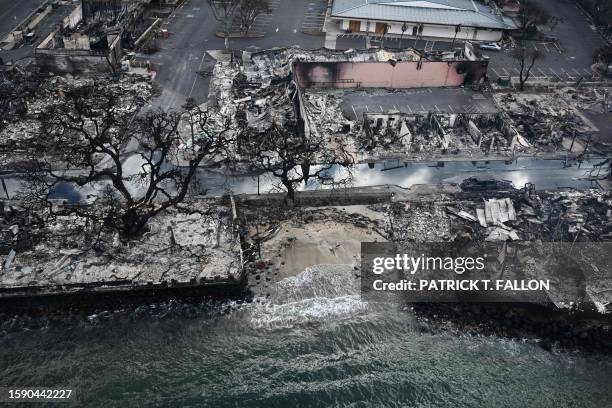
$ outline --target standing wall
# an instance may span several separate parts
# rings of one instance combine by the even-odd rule
[[[430,87],[456,87],[468,83],[477,83],[486,75],[487,67],[487,61],[425,61],[421,62],[410,61],[393,63],[387,62],[296,62],[294,68],[296,81],[301,88],[407,88]]]

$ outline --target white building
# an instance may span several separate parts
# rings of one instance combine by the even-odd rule
[[[373,35],[394,37],[402,35],[407,38],[413,38],[417,37],[434,39],[438,38],[477,41],[497,41],[501,39],[504,30],[512,30],[517,28],[511,19],[501,13],[498,9],[473,0],[334,0],[327,24],[327,32],[336,31],[350,33],[369,33]]]

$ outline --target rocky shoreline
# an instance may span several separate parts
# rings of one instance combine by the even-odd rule
[[[452,332],[458,334],[493,336],[532,342],[549,351],[576,351],[608,355],[612,355],[612,320],[610,316],[578,311],[554,309],[550,306],[522,303],[417,303],[404,306],[405,311],[413,312],[417,318],[417,330],[422,333]]]

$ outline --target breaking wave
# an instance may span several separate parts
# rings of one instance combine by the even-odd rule
[[[271,297],[258,300],[249,311],[250,323],[257,328],[267,328],[272,329],[289,328],[299,325],[328,322],[355,316],[366,312],[369,304],[361,299],[359,292],[360,281],[354,272],[352,265],[317,265],[306,269],[297,275],[285,278],[272,287]]]

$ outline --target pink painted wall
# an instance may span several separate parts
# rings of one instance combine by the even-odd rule
[[[394,66],[387,62],[325,62],[321,63],[309,62],[298,62],[295,66],[295,75],[299,86],[303,88],[320,87],[347,88],[404,88],[458,86],[462,85],[467,78],[469,82],[479,79],[486,71],[486,63],[468,61],[464,62],[435,62],[423,61],[421,69],[417,69],[418,62],[399,62]],[[462,71],[470,71],[466,76],[466,72],[458,73],[457,68],[461,63]]]

